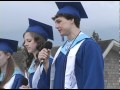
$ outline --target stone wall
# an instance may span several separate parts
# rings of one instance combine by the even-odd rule
[[[117,52],[113,50],[111,50],[104,60],[105,60],[104,63],[104,72],[105,86],[106,89],[120,89],[119,80],[119,76],[120,78],[119,73],[119,56],[118,52]]]

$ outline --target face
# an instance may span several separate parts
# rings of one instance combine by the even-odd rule
[[[68,36],[68,35],[70,32],[71,26],[72,24],[72,20],[68,20],[63,17],[59,17],[55,19],[55,26],[57,30],[58,28],[59,33],[60,31],[61,36]]]
[[[0,51],[0,67],[3,67],[6,63],[7,65],[8,59],[10,56],[10,54],[7,54],[2,51]]]
[[[28,52],[29,53],[35,53],[36,52],[36,48],[37,44],[34,40],[34,39],[28,31],[26,34],[25,32],[24,39],[24,45]]]

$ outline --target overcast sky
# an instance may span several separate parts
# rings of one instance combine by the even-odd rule
[[[55,15],[58,10],[58,9],[54,1],[0,1],[0,38],[4,38],[18,40],[19,42],[19,46],[22,46],[23,38],[23,33],[25,32],[28,27],[29,23],[28,22],[28,18],[30,18],[53,26],[54,32],[54,38],[55,40],[53,42],[54,46],[61,45],[64,43],[61,41],[61,37],[59,33],[55,28],[54,25],[55,25],[51,18],[52,17]],[[119,1],[81,1],[82,4],[88,16],[88,19],[82,19],[80,24],[81,30],[82,31],[88,35],[91,36],[93,31],[95,30],[95,32],[99,34],[99,37],[103,40],[114,39],[118,41],[119,35]]]

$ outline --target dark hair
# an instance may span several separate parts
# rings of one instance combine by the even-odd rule
[[[68,20],[70,20],[74,19],[74,22],[77,28],[78,27],[79,29],[80,23],[80,18],[77,17],[70,14],[57,14],[53,17],[51,18],[54,20],[59,17],[63,17]]]
[[[6,67],[6,72],[5,76],[3,80],[0,84],[0,88],[4,88],[3,87],[11,78],[14,72],[15,64],[13,59],[11,55],[10,58],[8,60],[7,69]],[[4,52],[4,54],[8,54],[8,52]],[[1,74],[1,70],[0,72]]]
[[[32,37],[33,37],[35,42],[37,43],[37,47],[36,48],[38,51],[42,49],[41,48],[44,44],[46,41],[46,39],[42,36],[38,34],[33,32],[29,32]],[[24,49],[26,53],[27,57],[26,61],[27,65],[27,67],[28,69],[31,64],[34,57],[33,54],[29,53],[28,52],[26,48],[24,47]],[[27,32],[26,31],[23,35],[23,38],[24,36]],[[24,42],[23,41],[23,46],[24,46]]]

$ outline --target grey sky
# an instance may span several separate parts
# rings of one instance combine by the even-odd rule
[[[59,32],[55,29],[54,24],[54,23],[51,18],[52,17],[55,15],[58,10],[58,9],[54,1],[0,1],[0,38],[7,38],[17,40],[19,41],[19,46],[21,46],[23,41],[23,34],[26,30],[28,26],[28,18],[31,18],[38,21],[43,22],[47,24],[52,25],[54,30],[54,38],[55,40],[53,42],[54,46],[63,44],[63,41],[62,43],[61,38]],[[110,39],[114,39],[118,41],[119,35],[119,2],[117,1],[81,1],[84,8],[88,16],[88,19],[85,19],[81,20],[81,24],[80,26],[82,31],[88,35],[91,36],[93,31],[95,30],[99,35],[102,40]]]

